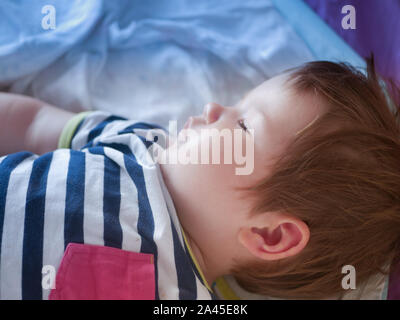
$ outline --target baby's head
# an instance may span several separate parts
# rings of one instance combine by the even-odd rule
[[[165,180],[174,202],[179,218],[192,249],[209,283],[225,273],[233,274],[241,286],[251,292],[282,298],[322,298],[341,292],[342,266],[354,265],[358,284],[377,273],[398,255],[400,248],[400,128],[395,115],[389,109],[388,101],[376,78],[372,61],[369,65],[367,76],[346,65],[327,62],[311,62],[267,81],[251,91],[237,105],[224,107],[214,103],[207,105],[202,116],[192,117],[187,124],[192,130],[211,129],[243,129],[246,137],[243,143],[253,142],[254,148],[254,170],[248,175],[235,175],[235,164],[166,164],[161,166]],[[173,144],[170,148],[191,148],[204,145],[199,135],[182,143]]]

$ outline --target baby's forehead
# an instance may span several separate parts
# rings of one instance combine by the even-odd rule
[[[290,81],[291,80],[290,73],[285,72],[272,77],[268,79],[263,82],[258,86],[251,91],[266,91],[274,89],[282,88],[283,89],[290,89],[291,86]]]
[[[322,98],[313,90],[306,90],[302,91],[298,90],[292,81],[291,74],[289,73],[284,73],[271,78],[265,81],[246,94],[244,98],[246,106],[250,108],[255,107],[266,111],[288,113],[298,112],[307,114],[318,110],[325,111],[326,101]]]
[[[296,136],[314,123],[328,110],[326,102],[324,99],[316,95],[314,91],[307,91],[301,92],[292,87],[290,81],[290,74],[286,73],[270,79],[259,86],[248,95],[247,100],[246,107],[257,109],[262,112],[256,114],[265,117],[265,126],[259,130],[263,130],[263,137],[273,144],[272,148],[276,147],[280,149],[284,145],[290,141]]]

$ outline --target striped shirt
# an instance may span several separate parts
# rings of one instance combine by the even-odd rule
[[[64,147],[40,156],[27,152],[20,152],[0,158],[0,299],[47,299],[51,289],[42,288],[42,267],[49,265],[58,268],[68,243],[80,243],[107,246],[134,252],[154,254],[156,288],[155,299],[215,299],[214,294],[210,290],[187,243],[170,196],[162,178],[158,164],[148,161],[147,148],[155,141],[148,141],[142,133],[160,127],[146,123],[129,120],[100,111],[76,115],[68,124],[60,139],[64,141]]]

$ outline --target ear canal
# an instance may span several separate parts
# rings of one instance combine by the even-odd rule
[[[269,232],[268,228],[261,228],[263,229],[252,227],[252,232],[259,234],[263,239],[264,243],[269,246],[274,246],[278,244],[281,240],[282,236],[282,231],[281,226],[280,226]]]

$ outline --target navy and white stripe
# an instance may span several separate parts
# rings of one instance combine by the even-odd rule
[[[26,197],[23,242],[22,271],[22,299],[42,299],[42,287],[41,289],[42,275],[43,245],[44,215],[47,187],[47,178],[52,159],[52,153],[47,153],[33,161]]]
[[[184,242],[180,225],[169,194],[162,179],[158,165],[148,162],[147,148],[154,142],[148,141],[134,131],[160,127],[128,120],[98,111],[90,114],[82,121],[71,142],[71,149],[62,149],[40,156],[25,152],[0,157],[0,299],[47,299],[50,291],[41,287],[43,266],[50,265],[57,270],[66,247],[70,242],[109,246],[137,252],[150,253],[154,255],[156,275],[156,299],[208,299],[213,298],[199,277]]]
[[[6,186],[7,190],[7,195],[5,200],[3,220],[3,226],[1,244],[0,271],[0,299],[22,299],[22,274],[25,213],[27,192],[29,185],[29,178],[32,171],[33,162],[36,157],[27,157],[14,168],[10,171],[8,185]],[[2,164],[7,161],[10,156],[12,163],[19,154],[13,154],[4,159]],[[2,170],[4,175],[5,168],[3,166]]]

